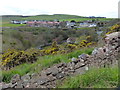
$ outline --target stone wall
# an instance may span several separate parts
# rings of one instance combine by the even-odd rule
[[[57,80],[63,80],[65,77],[75,75],[84,74],[90,68],[94,66],[95,67],[108,67],[112,65],[117,65],[118,59],[119,59],[118,54],[120,51],[120,46],[119,44],[120,38],[119,36],[120,32],[116,32],[111,34],[110,34],[106,36],[105,41],[105,45],[104,47],[96,48],[93,50],[92,55],[82,54],[77,57],[79,58],[72,58],[72,61],[68,63],[63,63],[55,64],[55,65],[43,70],[39,73],[37,74],[33,73],[32,75],[27,74],[21,77],[18,74],[13,76],[11,82],[9,84],[1,83],[0,84],[1,86],[2,84],[3,88],[11,88],[9,87],[16,88],[55,88],[57,83]]]

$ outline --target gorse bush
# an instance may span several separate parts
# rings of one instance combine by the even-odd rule
[[[42,50],[37,49],[33,48],[28,49],[24,51],[25,50],[20,51],[22,50],[10,49],[6,52],[3,54],[2,55],[1,67],[6,69],[10,69],[11,68],[27,62],[28,63],[32,63],[36,61],[38,56],[50,55],[59,54],[64,54],[70,52],[71,52],[80,48],[82,48],[90,46],[94,43],[92,42],[88,42],[87,40],[83,40],[78,44],[67,44],[67,46],[63,46],[63,48],[60,47],[60,45],[58,45],[56,41],[53,42],[51,46]]]
[[[6,67],[6,69],[8,69],[14,67],[23,63],[29,62],[32,63],[37,60],[37,57],[36,57],[39,53],[39,51],[35,49],[31,48],[31,49],[25,51],[21,51],[13,49],[9,49],[8,51],[3,54],[2,55],[1,67]]]
[[[120,24],[116,24],[112,26],[106,34],[109,34],[115,32],[120,31]]]

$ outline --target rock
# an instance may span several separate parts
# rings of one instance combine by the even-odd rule
[[[23,85],[24,88],[29,88],[30,87],[30,83],[28,82],[24,82]]]
[[[9,84],[2,84],[2,88],[5,89],[9,88]]]
[[[56,76],[57,79],[60,79],[64,77],[66,75],[63,73],[58,73]]]
[[[49,80],[49,81],[53,81],[56,80],[56,77],[55,77],[51,75],[48,76]]]
[[[86,66],[82,67],[78,69],[76,69],[74,74],[76,75],[80,74],[84,74],[86,70]]]
[[[61,63],[57,65],[57,68],[61,68],[61,67],[65,66],[65,63]]]
[[[70,60],[73,61],[77,61],[77,58],[74,57]]]
[[[30,88],[38,88],[38,83],[33,83],[35,84],[32,83],[30,84],[29,84],[25,87]]]
[[[67,68],[72,69],[70,70],[74,69],[75,65],[75,63],[74,62],[70,62],[67,64]]]
[[[59,68],[58,68],[55,66],[51,68],[52,75],[54,76],[58,74],[59,72]]]
[[[39,77],[39,74],[35,73],[34,72],[31,76],[31,79],[38,77]]]
[[[45,73],[48,73],[51,71],[44,70],[40,72],[42,73],[40,75],[43,77],[48,75]]]
[[[8,89],[13,87],[12,84],[13,83],[9,83],[7,84],[3,82],[1,82],[0,85],[0,89],[3,89],[8,90],[6,89],[10,90]]]
[[[46,75],[50,75],[52,72],[50,68],[49,67],[46,71]]]
[[[12,85],[13,84],[19,81],[21,78],[19,74],[17,74],[13,76],[11,80]]]
[[[18,84],[14,87],[17,88],[23,88],[24,86],[23,87],[23,83],[20,79],[20,81],[16,83]]]
[[[87,54],[82,54],[77,57],[80,59],[87,60],[88,57],[89,59],[89,55]]]
[[[9,83],[9,87],[11,88],[15,88],[16,85],[17,87],[17,82],[13,84],[11,83]]]
[[[105,39],[106,43],[106,44],[110,44],[110,41],[115,40],[119,37],[120,33],[120,32],[113,32],[115,33],[107,34]]]
[[[75,69],[77,69],[86,65],[87,64],[79,62],[75,65]]]
[[[79,62],[85,62],[85,60],[81,59],[79,59]]]
[[[41,85],[47,84],[46,83],[50,80],[46,77],[40,77],[40,79],[38,79],[37,83]]]
[[[21,80],[23,80],[23,82],[30,80],[31,78],[29,74],[27,74],[23,76],[22,75]]]
[[[95,56],[98,52],[98,48],[96,48],[92,51],[92,55]]]

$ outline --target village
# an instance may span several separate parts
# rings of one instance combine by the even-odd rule
[[[102,27],[108,23],[107,21],[100,21],[96,20],[92,19],[94,20],[89,20],[76,22],[75,20],[67,21],[63,21],[55,20],[51,21],[41,20],[20,20],[22,21],[18,20],[13,20],[9,23],[16,24],[26,24],[26,26],[31,27],[41,27],[56,28],[70,28],[68,29],[73,28],[71,29],[76,28],[91,27],[98,27],[96,26],[101,27]]]

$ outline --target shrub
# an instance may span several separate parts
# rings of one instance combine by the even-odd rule
[[[115,26],[114,24],[106,34],[109,34],[115,32],[120,31],[120,24],[115,24]]]
[[[74,44],[68,44],[67,47],[72,50],[73,49],[77,48],[78,47]]]
[[[8,51],[3,54],[2,55],[1,67],[4,68],[8,69],[21,64],[27,62],[33,63],[33,62],[37,60],[37,57],[35,57],[39,55],[39,51],[35,49],[31,48],[32,49],[29,49],[25,51],[21,51],[13,49],[9,49]]]

